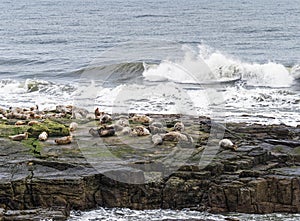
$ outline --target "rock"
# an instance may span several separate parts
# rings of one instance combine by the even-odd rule
[[[68,136],[69,134],[69,128],[64,125],[60,123],[50,120],[46,119],[43,123],[39,124],[35,124],[33,125],[29,128],[27,130],[29,133],[31,138],[32,137],[38,138],[39,134],[40,134],[45,131],[48,135],[49,137],[58,136]]]
[[[299,147],[300,145],[300,140],[283,140],[269,139],[265,139],[265,142],[270,143],[276,145],[285,145],[291,147]]]
[[[54,144],[54,140],[69,135],[68,125],[72,122],[70,118],[49,119],[32,126],[25,125],[15,126],[16,119],[0,120],[0,206],[0,219],[7,220],[42,219],[65,220],[70,210],[86,210],[98,207],[125,207],[133,209],[178,209],[189,208],[201,211],[209,211],[219,213],[237,212],[246,213],[270,213],[277,212],[300,213],[300,165],[298,160],[300,153],[299,148],[281,142],[294,140],[299,129],[282,125],[276,126],[228,124],[229,130],[243,139],[231,138],[240,145],[238,151],[224,150],[219,151],[217,140],[215,145],[206,145],[209,138],[210,119],[206,118],[191,117],[191,119],[185,119],[185,134],[172,131],[183,136],[188,143],[188,135],[194,138],[194,146],[181,146],[182,142],[164,141],[160,146],[153,146],[149,136],[133,137],[127,135],[106,137],[99,139],[91,137],[88,132],[95,124],[94,119],[90,121],[78,120],[81,124],[72,143],[60,146]],[[180,116],[175,115],[149,115],[154,121],[159,119],[163,122],[169,122],[169,132]],[[29,131],[29,138],[20,142],[11,141],[6,137]],[[43,130],[50,133],[47,141],[41,143],[37,138]],[[275,144],[273,140],[280,142]]]
[[[263,174],[259,171],[249,170],[244,170],[240,172],[239,176],[240,178],[249,177],[259,177]]]

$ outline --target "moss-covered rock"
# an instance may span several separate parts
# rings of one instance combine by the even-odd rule
[[[34,156],[39,157],[41,156],[41,152],[43,147],[43,145],[40,141],[33,138],[28,138],[30,139],[24,140],[22,142],[23,144],[30,149],[30,151]]]
[[[43,122],[41,122],[32,126],[25,125],[19,126],[12,124],[0,123],[0,137],[7,137],[11,135],[13,135],[20,134],[25,132],[29,132],[29,137],[37,138],[41,132],[42,133],[44,131],[48,133],[48,136],[67,136],[69,135],[69,131],[68,127],[61,123],[59,123],[48,119]]]
[[[42,133],[43,131],[47,132],[47,133],[49,137],[54,136],[68,136],[69,134],[69,129],[64,125],[54,121],[48,119],[43,122],[38,124],[36,124],[34,125],[27,130],[30,134],[30,137],[34,137],[37,138],[41,132]]]
[[[6,136],[14,135],[26,132],[30,127],[26,125],[22,126],[9,125],[5,124],[0,124],[0,137],[8,137]]]

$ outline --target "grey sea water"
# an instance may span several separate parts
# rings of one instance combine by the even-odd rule
[[[221,89],[223,101],[219,111],[223,111],[228,121],[243,121],[259,123],[284,123],[296,126],[300,124],[299,110],[300,106],[300,1],[272,0],[231,0],[188,0],[184,1],[174,0],[141,1],[135,0],[43,0],[39,1],[31,0],[16,1],[12,0],[2,0],[0,6],[0,106],[30,106],[37,104],[43,107],[59,104],[71,103],[78,95],[82,75],[92,68],[99,72],[107,69],[90,65],[99,62],[109,61],[107,50],[114,48],[122,48],[123,44],[130,41],[134,51],[150,50],[156,46],[160,52],[165,48],[161,45],[133,44],[137,41],[151,42],[162,41],[173,42],[191,49],[198,59],[204,60],[215,76],[213,80],[219,82],[227,82]],[[103,109],[109,111],[115,104],[110,102],[121,90],[143,90],[153,84],[158,84],[162,81],[171,81],[179,84],[187,83],[184,87],[194,104],[195,109],[199,114],[208,115],[212,104],[203,99],[203,89],[189,81],[178,67],[183,63],[165,62],[169,56],[156,55],[151,62],[136,59],[126,61],[127,50],[119,50],[124,53],[114,54],[117,59],[122,58],[122,64],[116,62],[113,67],[115,75],[107,85],[97,85],[102,89],[96,97],[91,99],[91,106],[101,104]],[[175,107],[165,107],[165,101],[160,97],[155,96],[130,104],[132,111],[143,112],[173,112]],[[114,211],[101,209],[84,215],[81,220],[95,220],[100,217],[121,218]],[[124,219],[129,220],[130,214],[140,215],[141,221],[161,214],[175,216],[173,212],[162,211],[139,213],[134,211],[124,210]],[[266,220],[280,220],[281,215],[264,219]],[[203,76],[203,83],[212,82],[207,76]],[[253,216],[243,216],[243,220],[254,220]],[[299,220],[293,217],[286,220]],[[96,78],[91,84],[97,84]],[[79,216],[71,220],[80,220]],[[189,212],[182,216],[189,217]]]
[[[145,39],[149,38],[170,40],[190,44],[197,44],[202,43],[215,49],[234,56],[243,61],[265,63],[269,61],[274,61],[290,67],[299,64],[300,1],[270,0],[254,0],[250,1],[236,0],[229,1],[223,0],[212,1],[208,0],[199,0],[175,1],[167,0],[147,1],[129,0],[125,1],[117,0],[44,0],[40,1],[28,0],[19,1],[3,0],[0,4],[1,11],[0,18],[0,35],[1,39],[0,48],[0,76],[11,78],[23,76],[50,78],[55,78],[68,74],[84,67],[89,64],[93,58],[97,58],[101,52],[120,43],[137,39]]]

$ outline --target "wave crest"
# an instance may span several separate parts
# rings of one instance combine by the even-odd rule
[[[196,83],[215,82],[235,80],[239,78],[246,82],[249,86],[283,87],[289,87],[293,82],[294,78],[298,78],[300,75],[299,67],[293,69],[294,74],[291,73],[288,68],[281,64],[270,62],[263,64],[242,62],[225,55],[220,52],[210,52],[205,46],[199,46],[199,52],[197,58],[191,57],[189,51],[183,60],[179,62],[163,61],[158,65],[154,66],[144,65],[146,70],[142,73],[145,79],[151,81],[156,81],[169,80],[181,83]]]

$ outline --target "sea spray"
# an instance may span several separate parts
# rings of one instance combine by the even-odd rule
[[[185,58],[181,61],[176,62],[170,61],[163,61],[158,65],[147,66],[147,64],[144,64],[145,70],[143,74],[146,80],[153,81],[171,80],[172,81],[182,83],[207,83],[207,81],[213,82],[228,81],[240,78],[245,81],[246,81],[247,85],[255,86],[276,87],[288,87],[292,84],[294,79],[293,75],[297,77],[298,69],[294,67],[292,75],[288,70],[288,69],[281,64],[270,62],[263,64],[242,62],[238,60],[225,55],[220,52],[211,52],[211,50],[203,46],[199,46],[199,51],[198,60],[191,56],[190,57],[191,52],[186,52]],[[191,72],[200,74],[200,82],[196,82],[190,75]],[[209,71],[207,68],[208,65]]]

